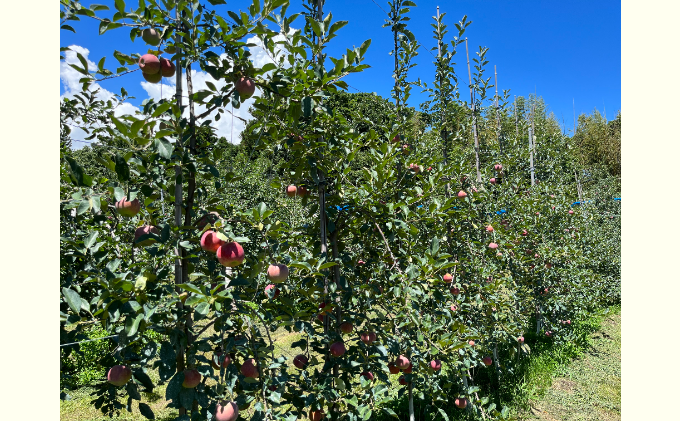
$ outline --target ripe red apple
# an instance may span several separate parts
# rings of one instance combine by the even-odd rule
[[[298,354],[294,359],[293,362],[294,366],[298,368],[299,369],[304,369],[308,363],[308,358],[302,354]]]
[[[346,349],[343,343],[341,342],[334,342],[330,347],[330,352],[332,356],[338,357],[342,356],[346,351]]]
[[[321,421],[325,416],[325,414],[323,410],[319,410],[315,411],[310,410],[309,417],[310,421]]]
[[[442,364],[440,360],[436,359],[431,361],[430,366],[434,371],[437,371],[441,370]]]
[[[460,289],[456,287],[450,289],[451,294],[456,295],[460,294]]]
[[[522,343],[524,342],[524,338],[525,337],[521,336],[519,337],[518,338],[518,342]]]
[[[374,380],[374,376],[372,372],[369,371],[365,371],[360,375],[370,381]]]
[[[405,375],[404,377],[403,375],[399,377],[399,380],[398,380],[401,385],[406,385],[407,383],[406,379],[405,381]]]
[[[482,361],[486,366],[490,366],[492,363],[492,358],[487,356],[482,359]]]
[[[412,363],[409,362],[409,364],[407,368],[402,370],[404,373],[411,374],[413,370],[413,366]]]
[[[259,373],[258,368],[255,363],[255,360],[251,358],[252,359],[247,359],[242,365],[240,370],[242,374],[246,377],[255,378],[256,380],[259,376]]]
[[[242,264],[245,258],[244,251],[240,244],[236,242],[229,242],[221,245],[217,250],[216,255],[219,262],[223,265],[227,267],[234,267]]]
[[[454,402],[457,408],[463,409],[466,408],[467,404],[467,399],[460,397],[458,398],[456,398]]]
[[[399,355],[395,360],[395,364],[398,368],[403,369],[404,369],[408,368],[409,364],[410,363],[408,358],[407,357],[403,355]]]
[[[160,72],[163,77],[173,77],[175,74],[175,65],[169,60],[165,58],[161,58],[160,61]]]
[[[158,235],[160,235],[159,230],[154,226],[144,225],[144,226],[137,228],[134,235],[134,241],[135,245],[141,247],[145,247],[155,243],[156,241],[151,238],[138,242],[137,240],[144,235],[151,233]]]
[[[493,166],[495,171],[499,171],[499,173],[502,169],[503,168],[501,164],[497,164]]]
[[[449,283],[451,283],[453,280],[453,276],[449,273],[448,273],[443,276],[443,278],[444,282]]]
[[[218,421],[234,421],[238,418],[239,412],[237,403],[224,400],[216,405],[215,420]]]
[[[432,171],[432,167],[430,167],[432,166],[428,167],[428,171]]]
[[[239,94],[242,101],[249,98],[254,94],[255,90],[255,84],[253,79],[246,77],[241,77],[235,84],[235,89]]]
[[[565,322],[570,325],[572,323],[570,322],[572,321],[568,320]]]
[[[376,333],[374,332],[365,332],[360,335],[361,340],[364,344],[368,345],[375,341],[377,337]]]
[[[457,197],[459,198],[463,198],[467,196],[467,193],[464,191],[462,190],[458,192]]]
[[[319,304],[318,308],[319,310],[319,314],[321,314],[323,315],[331,312],[332,311],[332,307],[326,303],[325,302],[320,304]]]
[[[195,369],[185,369],[184,372],[184,380],[182,386],[186,388],[194,388],[200,383],[201,379],[201,374]]]
[[[494,228],[490,225],[486,227],[486,231],[489,232],[493,232],[494,230]]]
[[[159,73],[161,65],[158,57],[152,54],[145,54],[140,57],[138,64],[143,73],[151,75]]]
[[[398,135],[396,135],[392,138],[392,142],[396,143],[400,142],[401,138],[400,135],[396,134]]]
[[[475,346],[475,342],[474,340],[470,340],[469,342],[468,340],[468,344],[473,347]]]
[[[270,284],[265,287],[265,293],[273,289],[274,291],[274,295],[273,299],[275,299],[279,297],[280,291],[274,284]]]
[[[275,283],[279,283],[283,282],[288,278],[289,272],[288,267],[284,264],[278,264],[274,265],[270,265],[268,268],[267,274],[270,280]]]
[[[229,354],[224,354],[224,358],[222,358],[222,354],[223,355],[221,351],[216,351],[213,356],[213,358],[211,362],[212,367],[217,370],[221,369],[220,368],[220,364],[217,363],[222,359],[221,366],[222,367],[226,368],[231,362],[231,358]]]
[[[450,309],[452,312],[456,312],[457,310],[457,306],[454,304],[452,304],[450,308]]]
[[[529,233],[525,230],[522,230],[524,231],[520,234],[523,236],[527,236],[528,234]]]
[[[493,243],[490,243],[488,247],[492,249],[497,249],[498,247],[498,245],[497,244],[492,242]]]
[[[216,253],[217,251],[225,242],[219,238],[216,232],[211,230],[207,230],[209,231],[204,232],[200,240],[200,244],[202,249],[212,253]]]
[[[297,192],[297,187],[294,185],[289,185],[286,189],[286,194],[288,197],[292,197],[296,196]]]
[[[134,217],[140,211],[141,207],[140,203],[138,199],[134,199],[133,201],[126,201],[127,197],[123,197],[121,200],[116,202],[115,207],[119,215],[126,217]]]
[[[548,331],[544,334],[549,337],[552,336],[552,331]]]
[[[496,183],[496,178],[490,178],[489,183],[490,181],[490,183],[495,185]]]
[[[130,368],[124,365],[118,365],[111,367],[107,374],[107,381],[115,386],[122,386],[126,384],[132,377],[132,373]]]
[[[352,332],[353,328],[353,324],[350,322],[345,322],[340,325],[340,329],[343,333],[348,334]]]
[[[159,45],[161,40],[161,36],[160,32],[153,28],[147,28],[142,31],[142,37],[143,41],[150,45],[155,46]]]
[[[400,372],[400,368],[396,366],[394,362],[392,362],[388,364],[388,367],[390,374],[396,374]]]
[[[568,213],[569,214],[571,215],[575,213],[574,212],[573,210],[569,210]]]
[[[297,188],[297,192],[298,196],[303,197],[305,197],[309,195],[309,192],[306,187],[302,186],[298,186]]]

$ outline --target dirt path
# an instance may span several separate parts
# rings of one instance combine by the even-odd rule
[[[572,362],[560,372],[544,395],[535,400],[530,401],[531,411],[523,416],[521,420],[572,421],[608,421],[621,420],[621,314],[613,314],[605,317],[600,330],[592,334],[593,345],[582,358]]]

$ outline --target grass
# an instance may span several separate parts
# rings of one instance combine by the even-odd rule
[[[587,346],[576,359],[565,363],[558,351],[547,353],[532,360],[528,368],[523,396],[527,398],[519,412],[519,420],[572,421],[612,421],[621,419],[621,323],[620,308],[613,308],[606,314],[599,314],[593,322],[599,327],[589,337]]]
[[[522,370],[521,381],[515,382],[511,406],[518,420],[574,421],[579,420],[601,420],[605,421],[620,420],[621,395],[620,380],[621,373],[620,366],[620,308],[611,308],[607,313],[603,312],[579,323],[586,341],[579,345],[572,344],[559,347],[532,350],[532,355]],[[61,421],[145,420],[138,410],[138,402],[134,402],[131,414],[124,410],[118,417],[110,418],[104,415],[90,403],[93,388],[83,387],[69,392],[70,400],[60,400],[60,417]],[[170,420],[177,417],[177,410],[166,408],[165,391],[166,385],[157,385],[152,393],[142,393],[142,401],[151,407],[159,421]],[[292,359],[298,352],[289,346],[302,335],[281,329],[272,333],[276,353]],[[396,407],[406,403],[394,396],[398,388],[397,379],[400,375],[391,375],[390,381]],[[157,384],[159,378],[157,372],[149,370],[150,378]],[[457,420],[457,412],[448,414]],[[214,331],[210,328],[204,333],[210,335]],[[243,417],[248,418],[248,411],[243,411]]]

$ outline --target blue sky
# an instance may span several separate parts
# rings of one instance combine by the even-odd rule
[[[592,112],[596,107],[601,113],[606,109],[607,119],[614,118],[621,105],[621,5],[618,1],[514,2],[494,0],[459,0],[455,2],[420,0],[410,14],[409,28],[423,45],[415,62],[419,65],[411,71],[409,79],[420,79],[429,83],[433,78],[433,57],[426,51],[435,46],[431,25],[438,4],[449,30],[447,41],[451,40],[456,31],[454,24],[467,15],[472,22],[466,32],[472,59],[479,46],[488,47],[486,76],[493,76],[493,66],[497,65],[499,90],[510,89],[510,95],[527,95],[534,92],[543,97],[549,108],[570,131],[573,124],[572,99],[575,103],[576,115]],[[329,0],[323,11],[332,11],[335,20],[350,21],[331,42],[330,56],[339,56],[349,47],[358,46],[369,37],[373,40],[365,61],[371,68],[345,79],[351,86],[362,92],[375,92],[384,97],[389,97],[392,84],[393,59],[389,54],[392,44],[391,31],[381,27],[387,17],[378,5],[387,11],[388,7],[386,0]],[[77,45],[89,50],[88,59],[95,63],[107,55],[107,67],[115,69],[117,63],[112,55],[114,48],[126,53],[141,52],[147,48],[141,40],[131,43],[128,30],[120,28],[98,36],[98,22],[83,16],[82,21],[73,23],[77,33],[62,30],[60,44],[64,46]],[[129,101],[135,106],[148,96],[161,95],[148,84],[144,84],[137,73],[102,82],[101,87],[108,91],[119,92],[122,85],[136,100]],[[467,85],[468,81],[464,45],[460,45],[455,61],[463,96],[468,99]],[[217,10],[246,9],[250,1],[233,1],[225,6],[217,6]],[[427,97],[414,87],[409,105],[417,107]],[[68,94],[68,77],[62,65],[60,95]],[[293,1],[288,13],[302,10],[300,2]],[[114,10],[113,1],[99,0],[95,3],[108,5]],[[224,126],[221,134],[231,133],[231,127]],[[170,92],[171,86],[165,85],[163,95]],[[235,123],[234,129],[237,133],[241,126]],[[129,2],[129,6],[136,7],[137,1]]]

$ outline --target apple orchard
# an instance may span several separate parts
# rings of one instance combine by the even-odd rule
[[[389,1],[384,34],[394,40],[393,102],[377,121],[357,111],[348,116],[329,105],[349,87],[343,78],[369,67],[363,60],[371,40],[339,57],[326,56],[327,46],[347,22],[335,20],[324,1],[255,0],[246,11],[227,11],[224,1],[115,1],[115,11],[106,6],[61,0],[61,29],[76,32],[78,20],[97,19],[100,33],[126,30],[143,50],[125,53],[111,47],[117,70],[106,69],[103,59],[92,69],[78,52],[82,94],[66,103],[71,117],[104,147],[95,162],[110,177],[95,176],[63,146],[61,164],[61,342],[84,340],[89,322],[116,336],[105,378],[98,379],[92,403],[106,414],[135,410],[151,420],[156,416],[139,394],[165,384],[165,397],[177,420],[416,419],[509,419],[507,401],[516,373],[534,343],[566,343],[574,338],[573,326],[591,312],[620,299],[618,251],[613,245],[621,226],[598,208],[571,206],[577,197],[574,175],[583,170],[566,152],[569,140],[535,104],[519,119],[506,91],[488,98],[487,49],[476,51],[470,75],[455,75],[453,58],[465,61],[467,16],[447,30],[445,13],[432,18],[436,44],[421,46],[407,25],[413,1]],[[173,99],[145,100],[138,114],[114,116],[115,103],[127,99],[124,90],[111,101],[97,100],[92,84],[116,76],[125,83],[175,81]],[[267,169],[255,158],[239,166],[215,140],[213,122],[226,117],[252,97],[251,120],[242,136],[253,154],[269,157]],[[415,55],[435,46],[433,83],[408,80]],[[246,39],[256,37],[274,62],[255,68]],[[407,104],[413,87],[425,90],[430,96],[418,115]],[[192,71],[199,69],[224,85],[193,89]],[[288,354],[276,348],[275,332],[297,334]],[[245,197],[266,197],[250,208],[229,197],[238,188]],[[250,173],[263,174],[253,185],[242,182]],[[470,79],[470,101],[459,85]],[[428,118],[425,132],[419,118]]]

